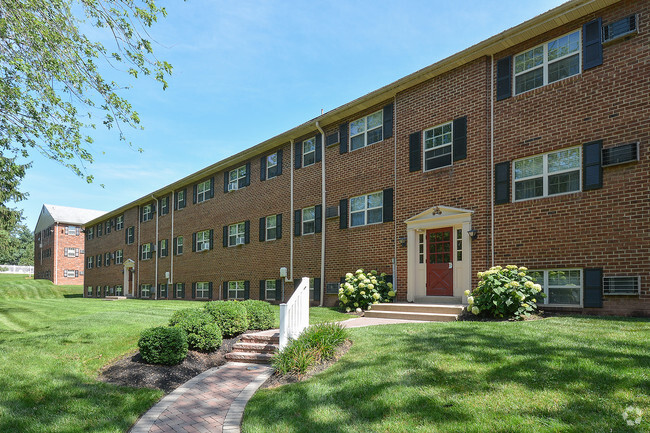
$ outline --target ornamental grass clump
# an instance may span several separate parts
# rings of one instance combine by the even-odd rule
[[[484,315],[496,318],[513,318],[519,320],[537,312],[537,300],[545,297],[540,285],[534,283],[532,278],[526,272],[528,268],[509,265],[504,268],[500,266],[493,267],[486,271],[478,273],[479,282],[478,287],[471,291],[464,291],[468,299],[468,311],[476,315]]]
[[[348,272],[345,277],[345,282],[340,285],[338,297],[339,297],[339,306],[347,312],[354,311],[360,312],[363,310],[371,309],[371,305],[375,304],[391,302],[395,296],[392,283],[386,281],[386,273],[379,274],[374,270],[364,273],[363,269],[359,269],[353,274]]]

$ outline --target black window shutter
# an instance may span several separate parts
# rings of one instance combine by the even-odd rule
[[[393,211],[394,207],[393,206],[393,200],[394,196],[393,192],[393,188],[383,189],[383,222],[390,222],[394,220]]]
[[[299,141],[294,143],[294,155],[295,159],[294,163],[295,169],[298,169],[302,167],[302,141]]]
[[[196,284],[194,281],[192,284],[192,299],[195,299],[196,297]]]
[[[282,237],[282,214],[277,214],[276,217],[276,239],[281,239]]]
[[[421,131],[418,131],[409,135],[409,171],[412,172],[420,171],[422,162],[421,147],[422,147],[421,140]]]
[[[250,299],[250,281],[246,280],[245,282],[244,280],[244,298],[245,300]]]
[[[228,298],[228,282],[226,281],[224,281],[222,287],[222,298],[223,300],[227,300]]]
[[[509,98],[512,94],[512,77],[511,79],[512,71],[512,55],[501,59],[497,61],[497,77],[496,79],[497,93],[496,97],[497,101]]]
[[[228,226],[223,226],[223,247],[228,247],[228,240],[229,236],[228,230]]]
[[[249,244],[250,242],[250,220],[246,220],[245,223],[245,229],[244,240],[245,244]]]
[[[603,184],[603,176],[601,163],[602,147],[602,140],[599,140],[583,144],[583,189],[584,191],[602,188]]]
[[[261,181],[265,181],[266,179],[266,164],[267,158],[266,156],[262,156],[260,160],[260,179]]]
[[[316,205],[315,208],[315,233],[321,233],[322,231],[322,205]]]
[[[280,279],[279,278],[276,282],[275,301],[281,301],[282,299],[282,288],[281,284],[282,284]]]
[[[193,185],[193,204],[196,204],[197,202],[197,184]]]
[[[454,119],[453,124],[453,160],[456,161],[464,159],[467,157],[467,117],[465,116],[460,118]]]
[[[343,154],[348,152],[348,123],[344,123],[339,126],[339,138],[340,154]]]
[[[261,217],[259,221],[259,239],[260,243],[265,241],[266,227],[266,219],[265,217]]]
[[[178,192],[175,192],[173,195],[173,208],[174,210],[178,210]]]
[[[321,299],[321,279],[319,278],[314,278],[314,291],[313,300],[316,301],[320,301]]]
[[[128,227],[125,231],[125,244],[128,244],[129,236],[129,229]]]
[[[294,236],[301,236],[301,232],[302,220],[301,221],[302,215],[302,210],[295,210],[294,217]]]
[[[602,268],[588,268],[584,270],[584,281],[583,306],[589,308],[603,308],[602,289],[602,276],[603,272]]]
[[[184,297],[185,299],[186,294],[185,293],[185,283],[182,283],[181,285],[182,289],[181,294],[183,299]]]
[[[340,222],[340,228],[343,229],[347,229],[348,225],[348,200],[346,199],[342,199],[339,204]]]
[[[389,138],[393,136],[393,102],[383,108],[383,139]]]
[[[276,175],[281,175],[282,173],[282,161],[283,153],[282,149],[281,149],[277,151],[277,160]]]
[[[212,198],[214,197],[214,177],[211,177],[210,180],[210,188],[209,197]]]
[[[163,207],[161,204],[158,208],[158,216],[162,216],[163,215],[162,213]]]
[[[259,299],[261,300],[265,300],[265,280],[260,280],[259,291]],[[277,291],[277,286],[276,289]]]
[[[162,240],[159,240],[158,243],[158,257],[162,257],[162,250],[161,246],[162,244]]]
[[[244,182],[244,186],[249,186],[251,177],[250,174],[251,169],[251,165],[250,161],[246,163],[246,173]]]
[[[209,287],[208,298],[211,299],[213,298],[213,282],[209,282]]]
[[[315,137],[315,162],[320,162],[322,159],[322,134],[318,133]]]
[[[214,231],[215,230],[211,229],[209,231],[209,249],[212,250],[213,248],[213,243]]]
[[[228,191],[228,187],[229,173],[230,172],[226,171],[224,173],[224,193],[227,193]]]
[[[143,222],[144,212],[144,208],[142,207],[140,207],[140,222]]]
[[[196,233],[193,233],[192,236],[192,252],[196,252]]]
[[[495,164],[494,174],[495,202],[496,205],[510,203],[510,161]]]
[[[179,238],[173,238],[173,255],[177,255],[177,239]]]
[[[602,20],[600,17],[583,25],[583,71],[600,65],[603,63],[603,55],[601,34],[602,28]]]
[[[181,208],[187,207],[186,206],[187,199],[186,201],[187,193],[187,188],[183,189],[183,199],[181,203]]]

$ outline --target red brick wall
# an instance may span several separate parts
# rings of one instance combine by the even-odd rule
[[[83,284],[84,278],[84,234],[81,227],[69,224],[60,224],[56,223],[51,227],[52,231],[51,236],[44,236],[44,231],[35,235],[34,261],[35,271],[35,278],[40,279],[48,279],[59,285],[78,285]],[[79,257],[66,257],[64,253],[66,248],[79,248]],[[69,235],[65,233],[68,226],[73,227],[79,227],[79,235]],[[73,271],[78,271],[78,277],[64,277],[64,270]],[[52,251],[50,256],[41,258],[44,251],[48,250]]]

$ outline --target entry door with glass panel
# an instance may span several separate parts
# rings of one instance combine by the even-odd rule
[[[453,244],[452,227],[439,229],[427,230],[426,235],[427,240],[426,287],[426,296],[453,296]]]

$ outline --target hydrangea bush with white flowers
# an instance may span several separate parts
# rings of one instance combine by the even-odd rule
[[[476,315],[482,314],[498,318],[508,318],[521,319],[537,311],[537,300],[546,297],[540,285],[534,283],[532,278],[526,274],[527,268],[509,265],[504,268],[500,266],[493,267],[486,271],[478,273],[478,287],[472,291],[466,290],[465,294],[468,298],[468,310]]]
[[[338,297],[339,297],[339,306],[347,312],[369,310],[373,304],[392,302],[395,295],[392,283],[386,281],[386,273],[379,274],[374,270],[365,273],[363,269],[359,269],[353,274],[348,272],[345,277],[345,282],[340,285]]]

